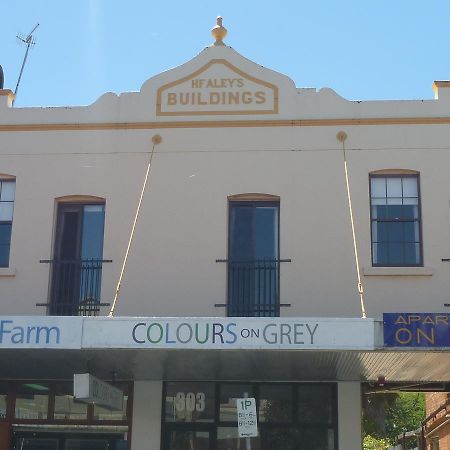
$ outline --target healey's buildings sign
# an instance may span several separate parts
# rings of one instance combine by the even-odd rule
[[[256,78],[244,72],[224,59],[214,59],[190,75],[162,86],[157,90],[157,109],[155,113],[159,116],[202,115],[231,115],[254,114],[278,114],[278,86]]]

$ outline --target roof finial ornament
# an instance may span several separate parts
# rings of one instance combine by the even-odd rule
[[[213,45],[217,46],[221,45],[225,45],[223,41],[227,34],[227,30],[222,24],[222,20],[223,20],[221,16],[217,16],[217,25],[212,28],[211,31],[212,36],[216,39]]]

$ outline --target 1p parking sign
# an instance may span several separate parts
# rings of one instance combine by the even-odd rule
[[[258,435],[257,428],[257,423],[256,402],[255,398],[236,398],[238,421],[238,427],[239,437],[255,437]]]

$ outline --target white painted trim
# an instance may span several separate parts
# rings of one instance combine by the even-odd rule
[[[433,276],[435,269],[431,267],[364,267],[363,272],[364,276]]]

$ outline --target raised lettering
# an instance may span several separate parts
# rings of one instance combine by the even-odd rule
[[[252,97],[252,93],[248,91],[246,91],[242,93],[242,100],[243,104],[251,104],[253,100]]]
[[[176,105],[177,103],[177,97],[176,93],[168,93],[167,96],[167,101],[168,105]]]
[[[255,103],[257,104],[261,104],[266,102],[266,100],[265,93],[261,91],[257,91],[256,93],[255,91],[255,96],[256,100]]]

